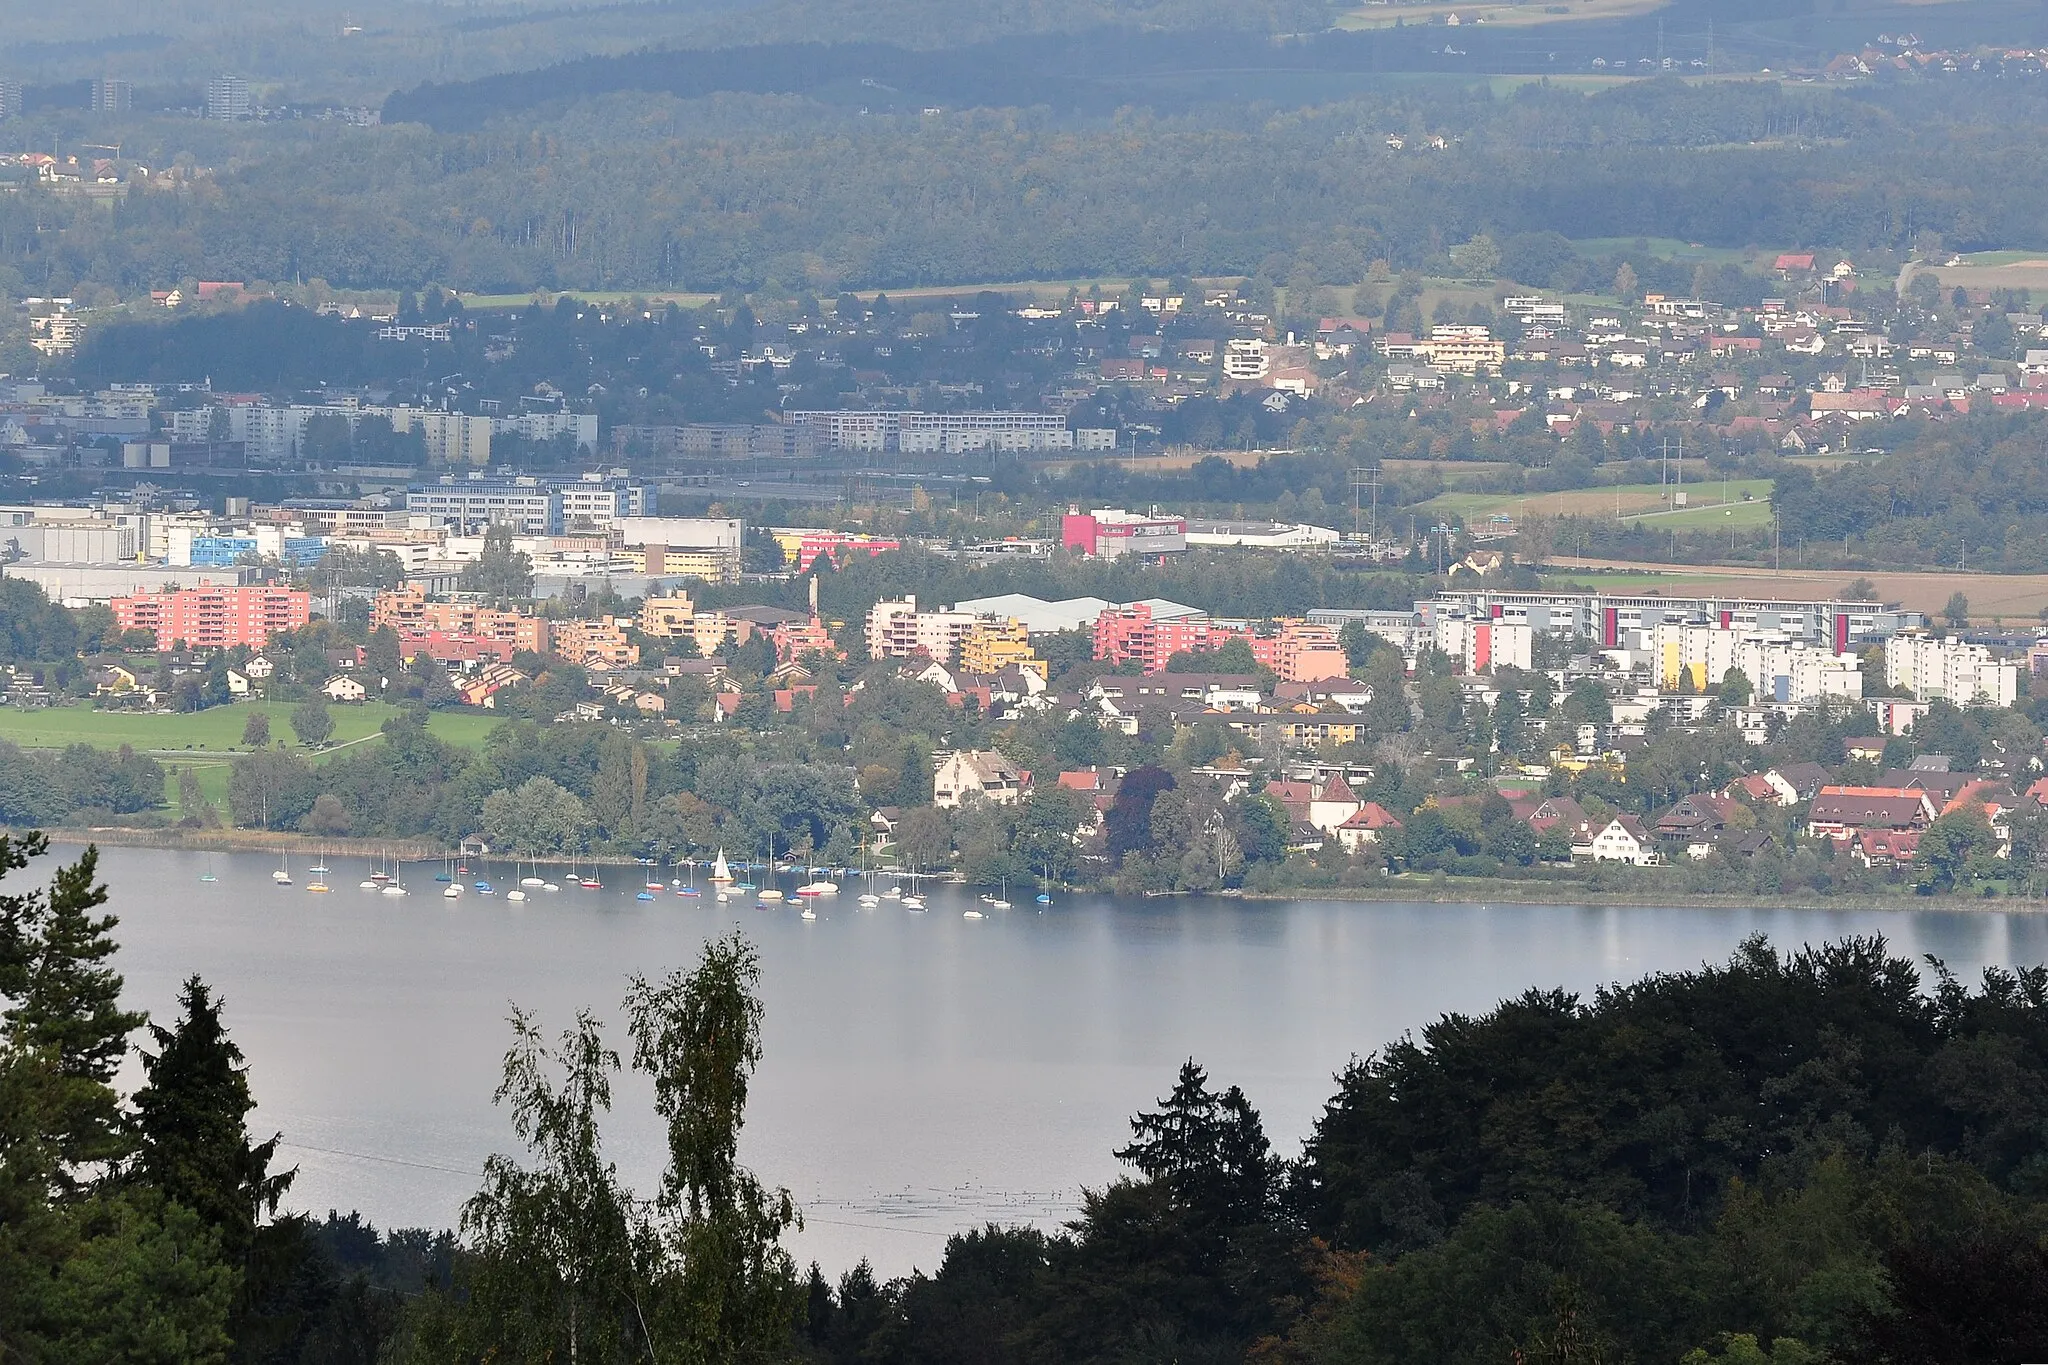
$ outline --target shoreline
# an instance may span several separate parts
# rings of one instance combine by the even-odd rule
[[[1656,909],[1745,909],[1759,906],[1802,911],[1887,911],[1941,910],[2033,914],[2048,913],[2048,901],[2006,897],[1858,893],[1838,896],[1777,896],[1603,891],[1568,883],[1506,881],[1443,885],[1394,881],[1383,885],[1271,891],[1224,890],[1205,894],[1251,902],[1344,901],[1364,903],[1548,905]],[[169,851],[314,854],[425,861],[451,856],[448,848],[420,839],[321,838],[297,832],[172,827],[152,829],[115,826],[82,828],[58,827],[43,830],[52,845],[151,848]],[[574,865],[639,866],[639,860],[618,855],[582,855],[576,858],[519,859],[540,866],[564,867]],[[1109,895],[1109,891],[1069,890],[1068,894]],[[509,862],[503,854],[476,855]],[[1162,899],[1196,893],[1167,892]]]
[[[1217,893],[1250,901],[1310,900],[1461,905],[1542,905],[1645,909],[1748,909],[1760,907],[1802,911],[1860,911],[1905,912],[1928,910],[2038,914],[2048,912],[2048,902],[2010,897],[1855,893],[1836,897],[1736,895],[1673,891],[1666,894],[1602,891],[1541,883],[1498,883],[1496,889],[1388,885],[1385,889],[1353,887],[1282,892],[1229,890]]]
[[[419,862],[457,856],[457,852],[435,842],[414,838],[319,837],[294,831],[267,831],[240,829],[140,828],[122,826],[81,828],[57,826],[42,829],[52,845],[144,848],[188,852],[318,854],[341,857],[388,858]],[[519,858],[517,862],[564,867],[573,865],[636,866],[639,860],[617,855],[580,855],[575,858]],[[511,856],[495,853],[472,855],[509,863]]]

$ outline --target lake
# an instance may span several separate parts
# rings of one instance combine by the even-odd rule
[[[1342,1064],[1450,1011],[1478,1012],[1532,985],[1576,988],[1724,959],[1746,934],[1762,931],[1782,946],[1881,931],[1901,953],[1933,953],[1970,979],[1985,965],[2048,961],[2048,916],[1945,910],[1908,912],[1516,906],[1065,897],[1039,908],[1029,888],[1010,888],[1017,907],[966,921],[974,892],[937,887],[927,914],[858,906],[850,889],[805,922],[795,902],[773,910],[669,895],[639,903],[640,869],[607,868],[605,890],[442,900],[434,864],[407,867],[408,899],[358,891],[368,866],[335,860],[329,895],[308,894],[301,858],[294,888],[273,886],[271,859],[113,848],[102,851],[131,1002],[168,1021],[181,979],[196,971],[225,996],[228,1026],[251,1064],[259,1135],[282,1131],[285,1159],[300,1168],[289,1206],[312,1211],[359,1209],[380,1226],[451,1226],[490,1152],[514,1150],[506,1117],[491,1105],[515,1001],[556,1033],[584,1006],[610,1021],[613,1045],[631,1051],[617,1011],[630,974],[691,966],[702,940],[738,924],[760,950],[767,1018],[742,1155],[766,1182],[792,1190],[808,1222],[794,1249],[836,1272],[865,1254],[887,1275],[936,1266],[947,1232],[991,1220],[1055,1224],[1076,1209],[1081,1188],[1113,1180],[1130,1115],[1167,1091],[1183,1058],[1197,1057],[1217,1085],[1240,1084],[1262,1112],[1277,1151],[1291,1154],[1334,1089]],[[606,1146],[629,1182],[651,1191],[664,1154],[648,1087],[629,1074],[617,1086]],[[496,864],[471,870],[505,888],[517,878]],[[46,881],[54,858],[30,869]]]

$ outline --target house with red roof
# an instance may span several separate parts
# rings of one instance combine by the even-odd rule
[[[1390,812],[1375,802],[1367,802],[1333,831],[1334,837],[1346,851],[1355,853],[1361,848],[1381,843],[1388,834],[1403,828],[1402,822]]]
[[[1339,774],[1320,781],[1268,780],[1263,792],[1281,803],[1294,823],[1309,826],[1327,835],[1332,834],[1355,815],[1364,805]]]
[[[1841,844],[1849,843],[1859,834],[1877,831],[1894,833],[1923,830],[1937,816],[1933,800],[1926,791],[1918,789],[1831,785],[1823,787],[1814,797],[1808,813],[1808,837],[1827,837]]]
[[[1858,832],[1850,841],[1850,853],[1867,868],[1888,868],[1908,866],[1915,858],[1922,835],[1920,831],[1890,831],[1873,830]]]

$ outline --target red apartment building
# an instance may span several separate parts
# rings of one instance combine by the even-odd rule
[[[1230,639],[1246,636],[1247,628],[1243,622],[1215,620],[1202,613],[1156,619],[1151,605],[1141,602],[1103,610],[1096,619],[1093,651],[1095,659],[1119,665],[1136,660],[1147,674],[1165,671],[1172,655],[1181,651],[1211,651]]]
[[[1274,634],[1266,635],[1254,634],[1249,641],[1254,658],[1284,682],[1311,682],[1345,677],[1348,661],[1333,627],[1296,620],[1282,620]]]
[[[1285,682],[1312,682],[1345,677],[1347,661],[1333,627],[1292,619],[1280,620],[1270,634],[1255,633],[1248,622],[1213,618],[1198,612],[1158,618],[1150,604],[1142,602],[1102,610],[1095,623],[1094,659],[1119,665],[1136,660],[1148,675],[1164,671],[1174,653],[1212,651],[1232,639],[1245,639],[1255,660]]]
[[[158,649],[171,649],[180,641],[193,648],[263,647],[277,633],[297,630],[310,622],[310,593],[270,585],[201,587],[138,594],[113,599],[110,605],[120,630],[144,629],[155,633]]]
[[[799,573],[806,573],[821,555],[829,559],[835,567],[844,564],[856,554],[864,554],[870,557],[902,548],[900,540],[832,531],[817,531],[804,533],[797,543],[797,569]]]

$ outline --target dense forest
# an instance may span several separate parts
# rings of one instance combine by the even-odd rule
[[[1790,467],[1777,481],[1774,503],[1789,539],[1859,543],[1875,562],[1952,564],[1960,561],[1966,546],[1971,567],[2010,572],[2038,571],[2048,560],[2048,435],[2039,422],[2006,418],[1930,426],[1890,455],[1867,463],[1852,463],[1822,474]]]
[[[1591,94],[1533,85],[1501,98],[1456,88],[1402,87],[1296,110],[1235,102],[1172,115],[1133,105],[1109,116],[1067,117],[1043,107],[860,116],[793,95],[717,94],[700,99],[622,92],[496,121],[476,133],[436,134],[412,124],[303,143],[188,187],[132,195],[109,213],[26,192],[0,203],[0,265],[38,292],[95,280],[126,291],[192,277],[515,290],[538,287],[811,289],[1152,274],[1251,274],[1274,254],[1317,258],[1321,284],[1357,284],[1373,260],[1419,269],[1477,232],[1595,238],[1670,237],[1725,246],[1784,243],[1900,248],[1930,230],[1957,248],[2037,245],[2048,214],[2035,94],[2001,84],[1991,119],[1988,87],[1828,90],[1764,83],[1656,81]],[[1445,138],[1442,151],[1388,148],[1392,133]]]
[[[1988,969],[1974,990],[1930,958],[1924,972],[1874,938],[1781,952],[1753,938],[1726,963],[1614,985],[1585,998],[1537,987],[1479,1017],[1448,1016],[1350,1064],[1297,1158],[1275,1152],[1252,1096],[1189,1060],[1117,1154],[1129,1169],[1058,1230],[992,1226],[951,1237],[936,1267],[882,1284],[863,1262],[837,1279],[800,1274],[780,1240],[800,1214],[785,1190],[735,1160],[764,1018],[758,960],[738,933],[706,943],[693,969],[626,981],[627,1057],[587,1010],[560,1032],[516,1006],[498,1097],[524,1154],[493,1156],[455,1234],[378,1230],[332,1213],[323,1224],[288,1212],[293,1175],[246,1125],[257,1086],[232,1038],[232,1004],[192,977],[168,1026],[123,1008],[114,917],[90,850],[43,889],[0,899],[0,1339],[10,1358],[30,1362],[623,1362],[636,1360],[842,1362],[1397,1362],[1538,1361],[1919,1362],[2027,1359],[2048,1337],[2042,1090],[2048,1081],[2048,968]],[[605,1156],[604,1131],[627,1058],[666,1126],[668,1158],[658,1189],[636,1194]],[[0,874],[23,871],[47,846],[36,835],[0,840]],[[124,1097],[113,1079],[132,1060],[142,1084]]]

